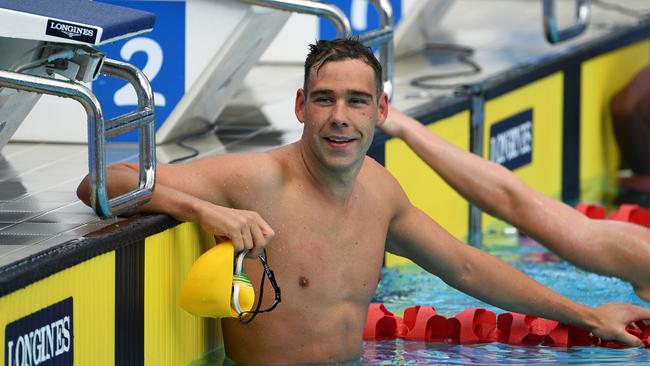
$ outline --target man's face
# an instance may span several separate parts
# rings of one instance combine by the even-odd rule
[[[326,63],[319,70],[311,69],[307,93],[301,89],[297,93],[295,109],[298,120],[304,124],[303,141],[318,160],[325,166],[335,170],[346,170],[360,165],[372,141],[375,126],[384,122],[388,108],[387,96],[384,92],[378,98],[377,94],[373,69],[361,60],[348,59]]]

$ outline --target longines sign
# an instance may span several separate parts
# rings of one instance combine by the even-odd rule
[[[500,164],[512,170],[526,165],[532,163],[533,141],[533,121],[532,110],[529,109],[498,122],[492,125],[490,129],[489,152],[489,160]]]
[[[4,348],[5,352],[5,366],[68,365],[73,365],[73,299],[71,297],[32,313],[7,325],[5,329],[5,343]]]

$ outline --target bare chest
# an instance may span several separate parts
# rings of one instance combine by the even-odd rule
[[[269,209],[261,213],[273,228],[276,235],[268,250],[269,259],[283,288],[284,293],[295,295],[287,298],[301,298],[304,302],[308,298],[330,301],[334,303],[346,299],[353,302],[366,302],[371,297],[378,281],[383,260],[387,228],[390,220],[390,213],[381,203],[361,193],[344,207],[332,205],[316,197],[289,192],[285,197],[278,196],[275,202],[267,204]]]

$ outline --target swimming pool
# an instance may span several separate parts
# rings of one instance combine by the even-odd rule
[[[533,347],[524,347],[495,343],[472,345],[454,345],[398,340],[365,342],[365,352],[359,365],[435,365],[439,364],[456,365],[545,365],[553,364],[574,365],[650,365],[650,349],[639,348],[613,349],[598,347],[574,347],[567,349],[537,346]],[[612,301],[622,301],[644,306],[650,306],[636,296],[630,285],[620,280],[582,271],[559,259],[540,245],[524,238],[515,238],[521,245],[493,246],[484,249],[512,264],[531,277],[577,302],[593,306]],[[433,305],[439,314],[450,317],[466,308],[483,307],[499,314],[505,311],[484,303],[451,288],[439,279],[430,275],[415,265],[385,268],[373,302],[384,303],[389,310],[400,315],[405,308],[414,305]],[[513,237],[504,237],[503,241],[513,241]]]

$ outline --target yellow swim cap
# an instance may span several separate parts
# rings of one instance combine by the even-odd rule
[[[239,317],[238,313],[232,306],[233,285],[238,288],[235,292],[238,296],[239,304],[241,311],[246,312],[252,309],[255,298],[253,286],[244,271],[235,277],[234,272],[234,248],[232,242],[227,241],[218,244],[207,251],[198,258],[187,273],[180,292],[180,306],[188,312],[196,316],[217,318],[232,317]]]

